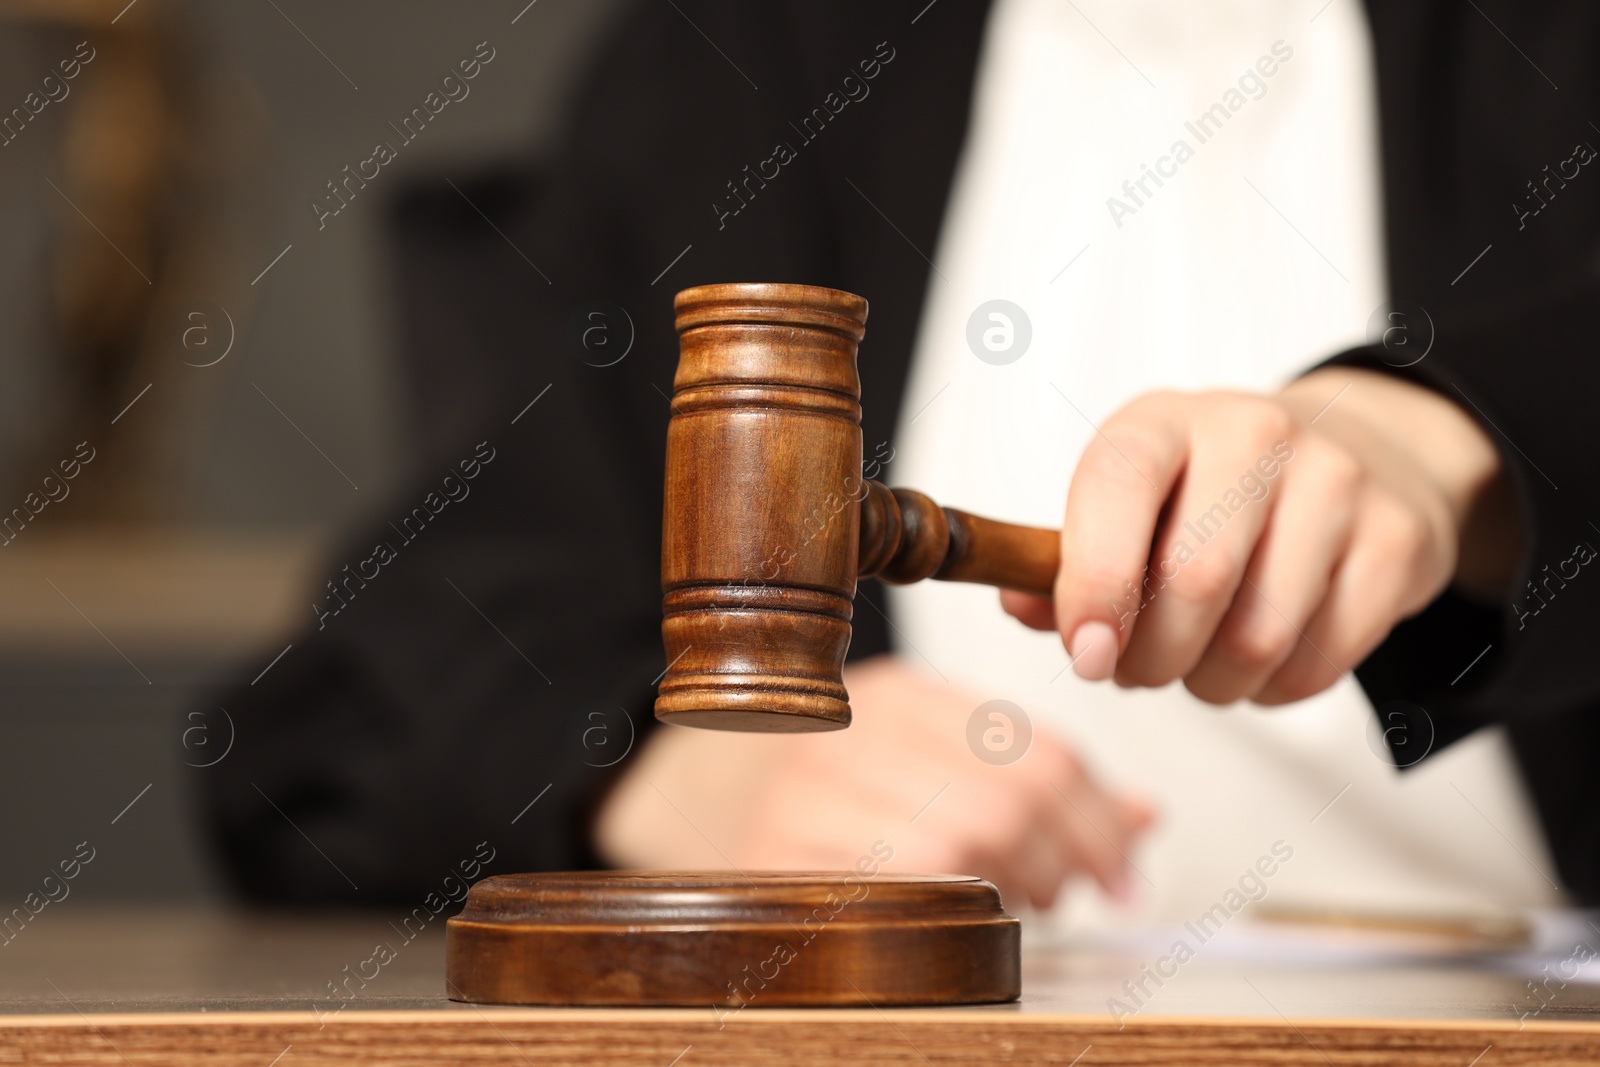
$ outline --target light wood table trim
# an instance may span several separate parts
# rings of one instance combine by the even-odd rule
[[[1448,1022],[1396,1019],[1337,1020],[1248,1017],[1154,1017],[1131,1020],[1120,1030],[1102,1016],[1027,1014],[1012,1010],[834,1010],[750,1009],[720,1028],[709,1010],[463,1009],[448,1011],[350,1011],[319,1025],[311,1012],[235,1012],[11,1016],[0,1019],[0,1063],[265,1067],[281,1054],[280,1067],[318,1067],[336,1064],[580,1064],[596,1067],[777,1063],[790,1067],[811,1065],[960,1063],[1124,1065],[1435,1065],[1439,1067],[1592,1065],[1600,1060],[1600,1022]]]

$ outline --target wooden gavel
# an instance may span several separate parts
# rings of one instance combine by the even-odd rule
[[[783,732],[838,730],[852,721],[842,675],[858,575],[909,583],[929,576],[1048,593],[1058,569],[1057,533],[1003,524],[941,508],[919,492],[888,489],[863,477],[857,349],[868,313],[865,300],[845,292],[795,285],[738,284],[697,287],[677,294],[675,307],[681,350],[668,433],[662,554],[664,643],[668,660],[655,710],[662,721],[727,730]],[[864,1007],[988,1003],[1016,1000],[1021,992],[1020,921],[1004,912],[996,887],[976,877],[880,871],[879,843],[852,870],[836,872],[609,871],[495,875],[472,887],[464,911],[446,922],[446,981],[452,997],[463,1001],[513,1004],[712,1005],[722,1019],[747,1005]]]
[[[857,347],[863,336],[868,303],[857,295],[825,288],[788,284],[721,284],[684,289],[674,300],[680,351],[668,432],[662,553],[663,636],[668,663],[654,708],[658,720],[699,727],[757,732],[802,732],[841,729],[852,720],[842,676],[858,576],[905,584],[928,578],[979,583],[1049,596],[1059,565],[1059,534],[1054,530],[1006,524],[940,506],[923,494],[864,479]]]

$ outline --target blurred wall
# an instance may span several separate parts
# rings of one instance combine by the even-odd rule
[[[575,79],[620,5],[619,0],[373,0],[212,3],[140,1],[168,20],[158,39],[182,40],[178,66],[194,99],[167,162],[204,177],[203,195],[168,207],[200,235],[205,254],[172,284],[150,319],[156,355],[114,388],[107,411],[135,402],[104,440],[102,467],[142,453],[124,442],[152,433],[168,451],[109,485],[83,478],[76,496],[0,551],[0,907],[7,910],[85,838],[99,851],[74,895],[196,897],[212,891],[183,778],[184,764],[205,762],[227,738],[222,717],[183,718],[219,678],[265,666],[292,628],[309,620],[307,585],[322,546],[396,487],[404,462],[393,363],[397,321],[389,304],[381,229],[390,200],[417,175],[463,177],[505,159],[535,159],[548,150]],[[115,54],[102,47],[61,101],[50,104],[0,151],[0,486],[19,494],[36,480],[79,370],[64,357],[57,279],[70,241],[101,256],[138,293],[141,253],[112,260],[66,176],[73,151],[92,180],[98,148],[128,131],[73,145],[72,108],[96,105],[92,80],[112,69]],[[0,0],[0,110],[22,102],[78,43],[125,5],[87,0],[50,5]],[[493,52],[463,98],[452,102],[334,217],[319,220],[310,205],[390,131],[484,41]],[[218,365],[195,369],[216,351],[184,340],[197,308],[216,342],[225,315],[235,322],[234,346]],[[159,508],[97,509],[94,495],[141,483],[169,493]]]
[[[393,349],[395,317],[387,311],[379,230],[385,200],[415,174],[462,175],[500,158],[541,153],[557,129],[567,91],[618,3],[614,0],[474,0],[444,4],[415,0],[315,4],[278,2],[316,47],[269,4],[205,5],[221,45],[260,93],[273,130],[276,219],[257,264],[261,268],[290,243],[294,246],[260,283],[259,305],[241,361],[256,382],[368,493],[375,497],[394,484],[398,471],[397,435],[386,354]],[[364,502],[238,374],[218,414],[220,431],[203,486],[208,514],[226,520],[273,524],[344,519],[358,512]],[[450,105],[320,232],[309,201],[327,195],[326,183],[370,156],[375,140],[398,140],[390,130],[484,40],[496,56],[470,84],[470,96]]]

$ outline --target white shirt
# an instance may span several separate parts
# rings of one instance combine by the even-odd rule
[[[1373,68],[1361,6],[1257,0],[997,0],[982,48],[972,122],[948,206],[889,478],[947,504],[1008,521],[1057,526],[1077,457],[1099,423],[1128,400],[1153,388],[1270,390],[1330,353],[1365,341],[1368,320],[1385,298]],[[1146,794],[1159,806],[1161,823],[1135,855],[1136,921],[1179,921],[1201,912],[1279,839],[1295,850],[1269,882],[1274,903],[1397,909],[1556,902],[1552,866],[1502,735],[1486,730],[1401,775],[1375,753],[1369,734],[1374,714],[1353,678],[1291,709],[1209,708],[1176,685],[1150,692],[1082,682],[1069,669],[1058,636],[1029,632],[1001,612],[993,590],[928,581],[892,594],[902,654],[984,699],[1009,699],[1074,744],[1105,782]],[[1032,331],[1026,351],[976,353],[967,336],[975,308],[998,298],[1021,308]],[[1095,893],[1075,893],[1067,910],[1080,919],[1102,911]],[[977,336],[1004,346],[1007,322],[980,316]]]

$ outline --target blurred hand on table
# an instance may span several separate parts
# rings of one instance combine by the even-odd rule
[[[1112,893],[1125,894],[1129,877],[1127,857],[1153,818],[1147,805],[1099,785],[1063,742],[1036,728],[1026,754],[1011,764],[990,765],[968,748],[967,721],[984,699],[885,656],[847,667],[844,675],[856,721],[847,730],[818,734],[757,735],[668,727],[657,731],[607,797],[596,819],[596,842],[608,863],[629,868],[733,867],[743,870],[847,870],[879,840],[893,849],[890,872],[977,874],[994,882],[1007,900],[1048,907],[1068,879],[1087,874]]]

